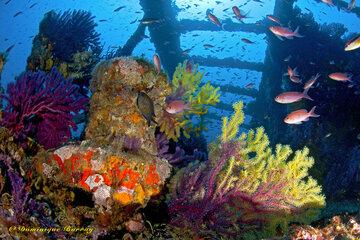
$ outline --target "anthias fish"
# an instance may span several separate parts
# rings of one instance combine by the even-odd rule
[[[345,51],[351,51],[359,48],[360,46],[360,35],[358,36],[357,36],[348,41],[345,46]]]
[[[336,81],[343,81],[341,82],[351,81],[352,75],[353,74],[347,73],[336,72],[334,73],[329,74],[329,78]]]
[[[276,17],[272,15],[268,15],[266,16],[267,18],[268,19],[273,22],[278,23],[280,25],[282,25],[279,19]]]
[[[295,83],[301,83],[301,79],[298,77],[300,77],[297,71],[297,70],[296,66],[293,70],[290,66],[288,66],[287,73],[284,75],[288,75],[290,80]]]
[[[154,106],[152,99],[145,93],[143,92],[139,92],[137,98],[137,105],[138,109],[144,118],[147,120],[148,126],[150,126],[152,121],[153,122],[156,123],[156,121],[154,119],[155,115]]]
[[[293,39],[293,37],[299,37],[299,38],[303,37],[303,36],[299,34],[299,27],[296,28],[295,31],[293,31],[289,28],[278,26],[270,26],[269,28],[271,32],[275,34],[280,40],[283,40],[282,36],[288,39]]]
[[[187,109],[189,109],[189,107],[184,101],[180,100],[175,100],[171,102],[167,105],[167,106],[165,110],[169,113],[171,114],[175,114],[180,113]]]
[[[313,100],[308,94],[308,89],[307,89],[303,91],[305,92],[286,92],[282,93],[275,97],[275,101],[279,103],[286,104],[297,102],[302,100],[303,99]]]
[[[217,17],[213,14],[209,12],[208,13],[207,15],[210,21],[219,27],[223,28],[223,25],[222,24]]]
[[[294,111],[289,114],[285,117],[284,122],[288,124],[300,124],[305,121],[308,121],[310,117],[317,117],[321,116],[315,113],[316,106],[314,106],[309,112],[306,109],[302,109]]]
[[[155,66],[155,68],[158,74],[161,72],[161,64],[160,57],[156,54],[154,54],[153,57],[153,62]]]
[[[240,21],[241,21],[242,23],[244,18],[248,18],[248,16],[249,12],[243,15],[240,10],[237,6],[233,6],[232,9],[234,13],[236,18]]]
[[[318,73],[316,75],[311,77],[304,85],[304,89],[307,90],[305,89],[310,89],[315,83],[317,80],[321,75]]]

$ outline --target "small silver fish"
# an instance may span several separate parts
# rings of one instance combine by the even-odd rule
[[[157,24],[162,22],[164,20],[160,19],[144,19],[140,20],[141,24],[146,25]]]
[[[147,121],[149,127],[151,124],[151,122],[157,123],[154,119],[155,115],[154,109],[154,105],[152,100],[147,94],[143,92],[139,92],[137,98],[137,107],[140,112]]]

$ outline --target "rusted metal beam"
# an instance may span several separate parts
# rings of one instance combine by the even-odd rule
[[[180,32],[183,33],[199,30],[208,31],[224,31],[223,29],[217,26],[209,21],[201,20],[196,20],[184,19],[180,21],[179,20],[178,27]],[[225,31],[234,32],[238,32],[240,31],[245,32],[249,32],[253,33],[260,34],[266,33],[266,27],[261,25],[262,24],[257,24],[235,23],[230,20],[228,20],[223,22]]]

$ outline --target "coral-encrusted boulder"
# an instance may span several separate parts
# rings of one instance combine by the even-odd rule
[[[74,197],[78,199],[84,190],[87,197],[90,193],[95,206],[96,216],[96,223],[100,226],[110,229],[114,229],[124,224],[135,213],[139,206],[145,207],[151,197],[159,194],[166,180],[170,176],[171,165],[164,159],[158,156],[155,138],[155,133],[157,118],[164,107],[166,97],[171,90],[164,74],[157,74],[153,66],[141,60],[136,60],[129,58],[117,58],[100,63],[95,70],[91,87],[93,94],[90,101],[90,113],[89,120],[86,130],[86,139],[80,143],[69,144],[51,152],[40,152],[34,159],[38,171],[43,177],[61,184],[80,195]],[[136,103],[139,96],[146,96],[145,100],[151,103],[152,123],[144,117],[148,116],[139,110],[144,107]]]
[[[38,170],[44,174],[47,178],[52,178],[65,184],[71,187],[77,187],[92,193],[95,204],[110,209],[115,204],[122,206],[139,204],[145,206],[151,196],[158,194],[166,179],[170,174],[171,167],[167,161],[150,155],[146,157],[144,155],[118,151],[112,148],[103,148],[90,146],[89,142],[85,141],[78,145],[69,145],[58,149],[52,153],[47,155],[45,160],[38,164]]]
[[[121,149],[126,139],[132,139],[132,141],[137,142],[140,148],[153,155],[157,154],[155,138],[154,134],[156,126],[153,122],[149,125],[146,119],[137,105],[138,93],[144,93],[149,97],[153,104],[154,108],[154,121],[157,122],[163,111],[166,97],[171,93],[171,89],[167,81],[166,75],[162,73],[158,74],[152,65],[140,59],[126,58],[116,58],[100,63],[94,71],[93,78],[90,88],[93,93],[90,106],[90,116],[88,125],[86,131],[86,138],[95,142],[101,146],[106,146],[113,143],[116,140],[114,147]]]

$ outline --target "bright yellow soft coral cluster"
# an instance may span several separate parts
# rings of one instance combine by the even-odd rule
[[[293,152],[289,145],[277,144],[274,153],[269,146],[269,140],[263,127],[241,134],[237,137],[240,125],[244,122],[243,103],[239,102],[233,105],[235,112],[229,121],[227,117],[223,119],[221,143],[236,143],[236,153],[231,156],[226,166],[218,177],[217,192],[226,192],[235,187],[248,195],[253,197],[255,201],[263,202],[264,206],[268,207],[271,211],[280,213],[282,214],[275,214],[267,219],[270,224],[270,231],[275,231],[276,226],[281,225],[283,229],[286,228],[289,222],[294,221],[306,222],[312,219],[317,213],[319,209],[325,205],[325,198],[321,192],[321,188],[313,178],[308,175],[308,170],[314,165],[314,159],[308,155],[310,150],[305,147],[301,150]],[[221,149],[216,149],[216,145],[213,145],[213,149],[210,153],[210,158],[214,157],[218,158]],[[269,201],[274,201],[277,207],[265,206]],[[281,197],[275,201],[274,196]],[[283,214],[281,218],[278,217]]]
[[[186,69],[186,62],[178,65],[173,76],[172,83],[172,90],[173,94],[183,91],[181,100],[188,105],[188,109],[183,112],[176,114],[169,115],[171,114],[164,113],[160,121],[160,130],[165,133],[168,138],[176,141],[180,135],[181,129],[187,138],[192,130],[193,131],[198,132],[202,130],[202,127],[194,127],[191,120],[192,116],[200,116],[207,114],[209,106],[214,105],[219,102],[220,98],[219,89],[221,88],[216,88],[208,82],[202,86],[200,86],[204,74],[198,71],[197,66],[196,66],[191,70]]]

